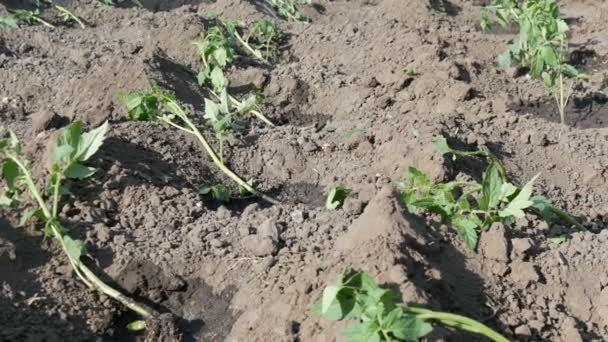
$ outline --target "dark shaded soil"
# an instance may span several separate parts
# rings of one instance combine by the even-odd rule
[[[264,112],[280,126],[272,129],[251,121],[245,131],[227,139],[227,161],[232,169],[285,203],[274,207],[250,198],[221,206],[196,192],[201,184],[230,183],[201,151],[195,140],[160,124],[127,122],[116,95],[148,88],[153,83],[171,90],[197,117],[202,116],[204,96],[192,71],[201,67],[192,44],[213,14],[223,20],[236,19],[248,22],[272,16],[264,4],[257,1],[143,1],[145,9],[133,6],[105,7],[92,0],[63,1],[89,24],[87,29],[65,26],[49,12],[58,28],[29,27],[0,31],[0,136],[12,129],[27,142],[38,176],[46,173],[44,153],[60,129],[76,118],[94,126],[110,119],[113,132],[92,163],[101,170],[93,179],[78,185],[65,203],[61,217],[74,235],[86,240],[99,272],[121,289],[165,314],[139,335],[124,329],[135,318],[110,299],[88,291],[73,275],[66,260],[52,241],[42,239],[41,227],[15,228],[20,211],[0,210],[0,341],[88,341],[100,338],[110,341],[340,341],[342,325],[320,320],[309,312],[324,285],[349,266],[364,270],[400,293],[403,301],[475,317],[514,340],[597,341],[608,340],[608,194],[605,190],[608,163],[607,4],[599,1],[567,0],[560,2],[571,26],[572,60],[592,73],[590,80],[576,85],[566,127],[558,124],[554,106],[540,83],[518,74],[498,71],[494,59],[514,37],[511,32],[481,34],[478,23],[482,1],[373,0],[320,2],[304,10],[312,17],[311,25],[277,21],[289,37],[274,66],[266,69],[241,60],[229,72],[235,90],[262,85],[265,96]],[[431,138],[441,132],[459,146],[492,149],[504,162],[509,173],[519,184],[541,172],[536,191],[584,220],[589,232],[575,232],[564,226],[544,224],[534,215],[484,234],[477,254],[468,251],[449,228],[405,213],[393,186],[413,164],[440,181],[461,173],[480,175],[480,165],[447,162],[434,151]],[[338,212],[324,210],[324,193],[337,183],[350,186],[355,192]],[[433,337],[470,342],[477,337],[441,329]],[[547,238],[566,233],[572,238],[558,246]],[[406,76],[401,70],[413,66],[416,76]]]

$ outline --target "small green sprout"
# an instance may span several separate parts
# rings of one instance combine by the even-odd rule
[[[305,15],[301,13],[299,7],[302,5],[310,5],[312,1],[308,0],[270,0],[271,5],[272,5],[280,16],[296,21],[301,22],[310,22],[310,18]]]
[[[222,203],[228,203],[232,199],[232,195],[229,189],[223,184],[215,184],[217,185],[204,186],[199,189],[199,193],[203,195],[210,195],[216,201]]]
[[[61,198],[70,193],[65,182],[83,179],[90,177],[95,173],[95,169],[85,164],[98,150],[102,146],[109,128],[107,123],[86,133],[82,133],[82,124],[77,120],[62,132],[53,151],[51,168],[47,191],[41,191],[36,184],[31,172],[31,167],[27,159],[23,157],[21,143],[15,134],[10,131],[10,138],[0,140],[0,160],[2,164],[2,175],[5,185],[5,190],[0,199],[0,204],[4,206],[15,207],[21,204],[20,197],[23,193],[28,192],[34,201],[34,207],[24,212],[18,225],[22,226],[32,219],[38,219],[44,222],[44,232],[45,236],[54,238],[60,245],[75,273],[90,289],[97,290],[114,299],[145,318],[149,318],[156,313],[145,306],[134,301],[108,285],[95,275],[81,259],[89,256],[84,241],[73,239],[62,225],[59,218]]]
[[[248,183],[237,175],[227,167],[194,123],[187,111],[180,105],[172,94],[157,88],[152,88],[151,90],[140,93],[136,93],[120,96],[119,100],[127,109],[129,118],[133,120],[146,121],[159,121],[196,137],[214,163],[220,170],[237,183],[240,187],[270,203],[279,204],[278,201],[261,193]],[[238,111],[248,110],[244,104]],[[208,100],[207,103],[213,102]]]
[[[492,26],[490,16],[494,16],[502,27],[506,27],[511,23],[517,23],[520,31],[519,37],[510,48],[498,57],[498,66],[504,70],[514,64],[529,68],[531,77],[542,80],[545,86],[555,99],[558,109],[561,123],[565,125],[565,110],[572,93],[573,80],[569,85],[565,85],[565,78],[582,79],[588,79],[587,75],[582,74],[573,66],[566,63],[568,44],[568,26],[564,20],[560,18],[559,7],[556,0],[528,0],[524,1],[508,0],[492,0],[491,4],[483,10],[481,23],[482,29],[489,30]]]
[[[412,65],[408,65],[403,69],[403,73],[407,76],[409,77],[413,77],[417,75],[417,74],[414,67]]]
[[[476,250],[479,238],[479,234],[489,229],[493,223],[498,222],[507,224],[525,216],[525,211],[533,211],[550,223],[562,220],[582,230],[586,229],[570,215],[552,206],[548,200],[541,196],[532,196],[534,182],[538,176],[533,177],[524,187],[519,188],[509,182],[504,166],[492,153],[485,151],[463,152],[451,148],[444,137],[439,136],[434,139],[434,143],[441,154],[450,154],[454,157],[485,157],[489,163],[484,173],[481,184],[474,181],[457,181],[435,184],[422,171],[410,166],[406,180],[398,184],[408,211],[414,214],[421,214],[425,212],[431,212],[439,215],[442,221],[451,225],[470,250]]]
[[[137,320],[132,322],[127,325],[127,329],[135,332],[145,330],[146,326],[146,322],[142,320]]]
[[[379,287],[372,277],[364,273],[348,271],[341,275],[336,284],[325,287],[319,301],[313,306],[312,311],[315,315],[334,321],[355,321],[343,331],[347,342],[416,341],[428,335],[433,329],[433,323],[451,327],[483,336],[495,342],[509,342],[506,338],[478,321],[459,315],[443,312],[439,312],[397,303],[392,291]]]
[[[330,190],[327,197],[326,202],[326,209],[331,210],[335,210],[342,207],[346,199],[351,193],[352,189],[339,185]]]

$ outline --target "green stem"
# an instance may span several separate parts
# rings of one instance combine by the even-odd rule
[[[85,265],[78,260],[71,258],[65,245],[63,229],[57,221],[56,217],[49,209],[47,205],[33,180],[33,178],[27,167],[21,162],[17,156],[7,152],[6,156],[16,163],[23,173],[23,178],[27,187],[38,204],[43,213],[47,222],[50,226],[55,239],[59,241],[62,248],[77,276],[90,288],[94,288],[107,295],[117,300],[124,305],[134,311],[146,318],[150,318],[157,313],[152,310],[141,305],[106,284],[100,279]],[[60,182],[56,180],[53,191],[53,210],[56,211],[55,207],[57,206],[59,195],[59,186],[55,186]],[[62,179],[59,175],[56,179]]]
[[[560,117],[560,121],[562,125],[565,125],[565,112],[564,93],[564,89],[563,76],[561,72],[560,71],[559,78],[559,99],[558,104]]]
[[[234,35],[242,46],[250,53],[256,58],[260,60],[261,62],[265,64],[269,64],[269,62],[263,57],[262,53],[258,50],[253,49],[246,41],[244,41],[238,32],[235,32]]]
[[[75,15],[70,11],[64,7],[63,7],[59,5],[54,5],[55,8],[61,12],[64,13],[67,18],[70,18],[75,21],[84,29],[86,28],[85,24]]]
[[[460,315],[442,312],[438,312],[420,308],[404,306],[404,311],[414,315],[423,320],[434,320],[446,325],[474,333],[484,336],[496,342],[509,342],[509,340],[500,334],[496,332],[487,326],[477,321]]]
[[[252,109],[252,110],[248,111],[269,126],[274,127],[276,127],[269,119],[260,112]],[[228,97],[229,101],[231,101],[232,105],[239,107],[242,103],[242,102],[236,99],[236,98],[229,94]],[[209,89],[210,92],[216,99],[220,99],[220,96],[216,94],[213,90]]]
[[[32,19],[37,22],[40,23],[45,26],[51,28],[55,28],[55,26],[47,22],[41,18],[37,16],[33,16]]]
[[[180,118],[188,127],[188,128],[199,141],[212,160],[218,168],[239,185],[251,193],[272,204],[280,204],[280,202],[258,191],[241,178],[231,170],[223,163],[214,150],[180,106],[172,99],[167,97],[163,97],[163,101],[167,103],[166,107]]]

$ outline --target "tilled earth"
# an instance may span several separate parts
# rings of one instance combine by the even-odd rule
[[[242,58],[229,73],[235,90],[262,85],[266,97],[264,110],[279,126],[273,129],[254,123],[228,140],[228,165],[245,178],[255,180],[261,190],[279,198],[284,204],[271,206],[251,198],[222,206],[196,193],[199,186],[226,180],[191,138],[159,124],[128,122],[116,95],[146,89],[153,83],[171,90],[196,115],[202,115],[204,95],[191,71],[201,68],[192,44],[212,17],[250,22],[274,16],[262,0],[174,1],[144,0],[144,7],[105,7],[92,0],[61,2],[87,21],[87,29],[62,25],[57,28],[31,27],[0,31],[0,135],[12,129],[25,140],[38,176],[46,175],[45,156],[59,129],[78,118],[92,127],[110,119],[113,131],[92,164],[100,169],[94,179],[76,185],[61,214],[73,234],[86,240],[99,270],[118,287],[167,314],[144,334],[135,336],[123,327],[134,318],[112,300],[88,291],[72,274],[67,261],[52,241],[43,239],[40,227],[16,228],[19,212],[0,211],[0,341],[133,341],[328,341],[341,340],[342,324],[323,321],[309,313],[323,286],[348,267],[364,270],[400,293],[404,302],[472,316],[514,340],[599,341],[608,340],[608,193],[606,187],[608,116],[608,2],[595,0],[561,0],[563,12],[571,27],[571,61],[593,76],[577,86],[568,114],[568,127],[559,124],[554,105],[541,84],[515,71],[498,71],[494,59],[515,36],[510,32],[481,33],[478,22],[484,1],[410,0],[320,1],[304,9],[313,20],[309,25],[276,20],[287,36],[275,65],[265,68]],[[496,227],[483,235],[478,252],[469,252],[448,227],[405,213],[394,186],[414,164],[440,181],[460,175],[480,176],[480,165],[445,160],[435,152],[430,140],[437,134],[447,135],[456,146],[473,149],[486,148],[500,156],[513,180],[521,184],[541,172],[536,189],[560,207],[582,218],[589,230],[582,233],[529,216],[512,226]],[[328,211],[323,207],[326,190],[340,183],[355,189],[340,211]],[[476,336],[440,329],[430,339],[473,341]],[[565,233],[571,238],[559,245],[548,238]],[[416,75],[407,77],[402,70],[412,65]],[[10,7],[21,2],[1,1]]]

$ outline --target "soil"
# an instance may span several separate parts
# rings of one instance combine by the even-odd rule
[[[323,321],[309,312],[324,286],[350,266],[370,273],[383,285],[396,290],[404,302],[474,317],[516,341],[602,341],[608,339],[608,198],[606,187],[608,160],[608,33],[608,2],[593,0],[564,0],[559,3],[571,27],[571,58],[579,68],[592,72],[590,80],[576,85],[566,127],[557,123],[556,109],[541,84],[518,71],[503,72],[496,69],[495,58],[515,37],[510,29],[486,35],[479,28],[480,11],[486,1],[452,0],[415,0],[317,1],[303,10],[313,19],[309,25],[279,20],[262,0],[174,1],[144,0],[144,9],[127,4],[109,8],[93,0],[59,1],[86,21],[87,29],[63,24],[50,10],[44,13],[58,28],[30,27],[0,31],[0,136],[12,129],[27,142],[37,176],[46,174],[45,152],[61,128],[78,118],[91,127],[110,119],[112,134],[91,163],[100,170],[92,180],[74,185],[63,206],[62,219],[73,235],[86,240],[94,260],[90,263],[103,278],[164,314],[138,335],[124,328],[134,317],[109,298],[91,292],[73,276],[67,261],[53,241],[43,238],[39,225],[16,229],[19,211],[0,210],[0,341],[341,341],[341,323]],[[275,64],[268,68],[240,58],[229,73],[235,91],[261,85],[265,95],[264,111],[280,126],[272,129],[251,121],[246,130],[227,139],[227,163],[232,169],[284,203],[272,206],[252,198],[221,205],[196,193],[201,184],[230,183],[203,154],[195,140],[159,123],[128,122],[116,94],[144,90],[154,83],[171,90],[196,115],[202,115],[204,95],[191,71],[201,67],[192,44],[211,17],[251,21],[273,17],[287,36]],[[510,226],[497,225],[483,235],[478,252],[469,252],[449,227],[405,212],[394,186],[414,164],[437,180],[449,180],[462,173],[479,177],[481,165],[447,161],[436,153],[430,140],[439,133],[461,148],[488,148],[502,159],[511,177],[520,184],[541,172],[536,189],[560,207],[583,219],[589,230],[582,233],[529,216]],[[355,190],[340,211],[325,210],[324,193],[339,183]],[[439,328],[430,340],[476,341],[476,336]],[[0,16],[7,6],[23,5],[23,1],[1,1]],[[549,238],[563,234],[571,238],[559,245]],[[401,72],[408,65],[416,71],[413,77]]]

